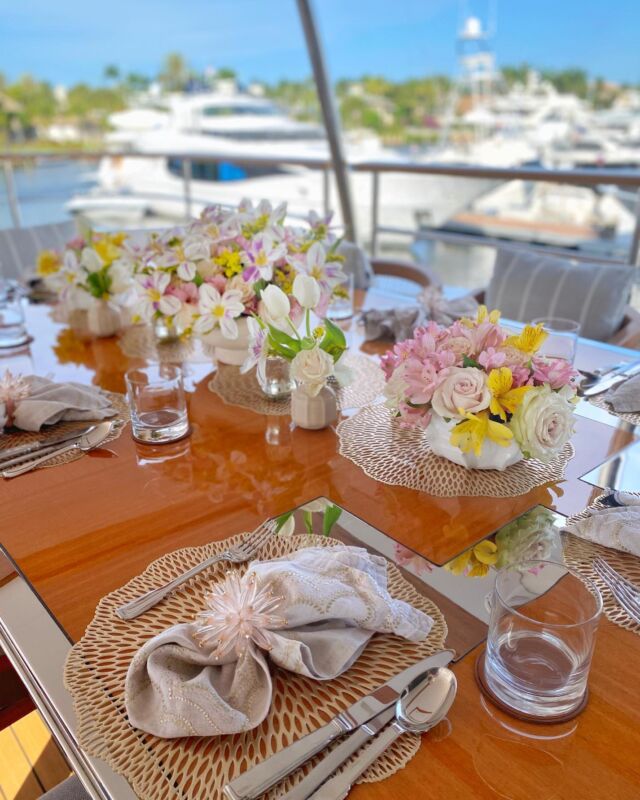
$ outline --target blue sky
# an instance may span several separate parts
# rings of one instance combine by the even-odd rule
[[[164,54],[173,49],[182,52],[197,69],[209,65],[234,67],[244,79],[261,78],[267,81],[304,78],[310,71],[294,0],[64,0],[0,0],[0,71],[12,80],[26,71],[56,83],[101,82],[104,65],[115,62],[126,72],[156,73]],[[315,0],[332,76],[336,78],[372,73],[398,79],[437,72],[454,73],[456,64],[454,39],[462,7],[486,15],[488,0],[329,0]],[[499,64],[529,63],[554,68],[576,65],[613,80],[640,82],[640,0],[498,0],[498,28],[494,46]]]

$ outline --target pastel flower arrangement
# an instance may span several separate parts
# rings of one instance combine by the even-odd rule
[[[286,203],[273,208],[269,202],[263,200],[255,208],[250,201],[243,200],[235,210],[213,205],[205,209],[199,218],[186,226],[151,236],[140,255],[135,278],[137,295],[133,310],[137,319],[147,322],[163,319],[174,325],[183,336],[193,334],[205,338],[214,331],[219,331],[226,340],[238,339],[240,318],[259,315],[270,323],[268,306],[262,301],[268,289],[276,288],[288,298],[293,316],[298,319],[301,311],[292,289],[297,276],[313,277],[317,282],[320,292],[318,307],[327,307],[336,288],[344,276],[341,268],[343,259],[337,252],[339,242],[329,230],[330,219],[310,215],[307,226],[302,228],[285,225]]]
[[[575,371],[567,361],[536,355],[547,336],[541,325],[527,325],[519,334],[511,335],[499,323],[500,314],[481,305],[475,319],[464,318],[447,327],[431,322],[417,330],[412,338],[397,344],[381,360],[386,379],[386,402],[405,426],[419,426],[433,432],[444,423],[448,432],[448,445],[459,453],[481,456],[488,443],[517,452],[515,458],[535,458],[547,462],[560,452],[573,433],[573,414],[576,400]]]
[[[499,570],[523,562],[548,559],[559,540],[559,533],[555,525],[554,513],[543,507],[536,507],[502,528],[497,534],[476,544],[445,565],[445,569],[453,574],[473,578],[481,578],[486,576],[492,568]]]
[[[249,320],[250,341],[248,357],[240,370],[245,373],[257,365],[259,375],[264,369],[268,356],[280,356],[291,363],[291,377],[304,392],[312,397],[317,396],[330,377],[342,377],[342,382],[347,382],[348,374],[340,369],[339,361],[347,348],[346,340],[342,330],[328,319],[322,320],[320,325],[311,328],[311,310],[320,315],[323,302],[323,291],[319,282],[312,276],[300,273],[295,278],[292,286],[293,302],[303,310],[305,332],[301,334],[296,323],[292,318],[292,302],[282,289],[276,285],[269,285],[262,291],[260,313]]]
[[[129,292],[133,284],[134,258],[126,243],[127,233],[100,233],[88,231],[68,242],[63,252],[45,250],[39,254],[36,267],[36,274],[43,279],[47,287],[58,296],[59,300],[67,311],[88,309],[98,301],[106,301],[121,306],[126,305],[130,298]]]

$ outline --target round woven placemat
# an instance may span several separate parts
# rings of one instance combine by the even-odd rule
[[[38,432],[21,431],[14,429],[10,432],[0,436],[0,458],[3,450],[36,442],[56,439],[61,435],[86,428],[90,421],[85,420],[81,421],[63,421],[50,426],[46,426]],[[115,417],[109,418],[117,423],[104,441],[105,445],[119,437],[126,425],[130,420],[130,412],[125,396],[120,394],[107,392],[106,395],[117,413]],[[40,465],[36,469],[48,468],[71,462],[81,458],[86,454],[78,448],[54,457]],[[32,460],[39,458],[39,453],[33,453]],[[66,443],[61,443],[61,448]]]
[[[603,600],[603,610],[609,620],[626,629],[640,635],[640,625],[633,620],[618,603],[606,584],[592,566],[594,559],[599,557],[605,560],[619,573],[640,588],[640,559],[632,554],[617,550],[565,532],[563,536],[564,555],[566,563],[589,578],[599,587]],[[569,518],[565,524],[569,525],[577,520],[586,518],[591,510],[603,508],[602,500],[608,495],[602,493],[585,510]]]
[[[71,650],[65,668],[65,683],[73,698],[78,722],[77,736],[85,751],[104,760],[127,779],[141,800],[222,798],[222,787],[233,777],[316,728],[409,665],[443,648],[447,630],[443,615],[437,607],[407,582],[391,562],[387,571],[390,595],[408,602],[432,616],[434,624],[427,641],[415,644],[393,636],[374,636],[355,666],[333,681],[316,681],[285,671],[273,670],[273,698],[269,715],[256,730],[228,736],[161,739],[129,726],[124,700],[124,681],[131,659],[144,642],[170,626],[193,618],[204,606],[204,599],[213,581],[222,579],[228,565],[222,563],[202,573],[138,619],[123,622],[115,613],[116,608],[238,542],[245,533],[226,540],[170,553],[153,562],[145,572],[99,601],[94,618],[80,641]],[[361,778],[366,782],[381,780],[406,765],[420,747],[420,736],[402,736]],[[258,554],[261,559],[278,558],[305,546],[341,546],[340,542],[321,536],[304,535],[291,537],[273,536]],[[273,799],[296,784],[319,760],[319,756],[266,795]],[[247,565],[237,565],[242,573]]]
[[[589,403],[629,423],[640,426],[640,412],[619,412],[614,410],[607,398],[610,394],[610,391],[588,398]]]
[[[547,464],[534,459],[524,460],[502,471],[467,469],[433,453],[428,444],[423,430],[418,428],[404,429],[383,404],[364,409],[354,416],[341,422],[337,429],[340,445],[340,454],[354,462],[368,475],[378,481],[393,485],[400,485],[440,497],[478,496],[509,497],[525,494],[537,487],[563,478],[566,465],[575,451],[570,443],[566,444],[562,452]]]
[[[155,336],[151,326],[139,325],[126,329],[118,340],[119,347],[126,356],[160,363],[205,363],[213,361],[213,350],[205,345],[199,340],[191,339],[159,342]]]
[[[221,364],[209,384],[209,389],[216,394],[227,404],[239,406],[263,415],[290,415],[290,398],[278,401],[267,398],[263,393],[258,382],[255,369],[242,375],[238,367],[229,366]],[[381,395],[384,388],[384,376],[379,366],[373,359],[357,354],[346,354],[343,361],[353,374],[353,380],[349,385],[341,387],[334,383],[339,410],[366,406],[374,401]]]

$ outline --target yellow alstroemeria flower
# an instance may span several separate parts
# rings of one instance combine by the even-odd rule
[[[92,247],[96,252],[104,265],[110,264],[118,258],[121,253],[120,248],[107,238],[105,237],[93,243]]]
[[[45,276],[55,274],[60,268],[62,264],[61,258],[59,254],[52,250],[44,250],[38,254],[36,271],[38,275]]]
[[[465,420],[457,424],[452,430],[450,436],[451,445],[458,447],[461,451],[466,453],[472,450],[477,456],[481,455],[483,445],[486,438],[501,446],[508,446],[513,436],[512,431],[504,424],[491,420],[487,411],[482,411],[476,414],[459,409],[459,413],[465,416]]]
[[[507,414],[513,414],[518,405],[522,402],[524,395],[534,387],[528,386],[524,386],[517,388],[512,388],[513,384],[513,376],[511,370],[507,367],[501,367],[496,369],[491,370],[487,379],[487,385],[491,393],[491,398],[489,407],[492,414],[500,417],[503,421],[507,421]]]
[[[513,347],[529,355],[533,355],[537,352],[548,336],[548,332],[544,330],[542,323],[536,325],[526,325],[520,334],[509,336],[502,345],[506,347]]]
[[[493,324],[497,324],[500,319],[500,311],[496,309],[489,312],[486,305],[479,305],[475,320],[470,318],[464,318],[460,321],[467,327],[474,327],[488,321]]]
[[[489,571],[490,567],[496,565],[498,558],[498,547],[492,540],[484,540],[460,555],[444,566],[446,570],[455,575],[465,575],[469,577],[484,577]]]

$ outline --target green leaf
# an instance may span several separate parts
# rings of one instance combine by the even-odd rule
[[[479,369],[483,369],[482,365],[472,358],[466,355],[465,355],[463,359],[463,367],[474,367]]]
[[[293,337],[269,324],[268,326],[269,334],[268,341],[271,348],[278,352],[278,354],[290,360],[294,358],[301,348],[301,342]]]
[[[323,520],[323,535],[328,536],[331,530],[342,514],[342,509],[335,505],[330,505],[325,510]]]
[[[255,282],[254,282],[252,287],[254,292],[257,297],[260,297],[263,290],[269,284],[266,280],[262,278]]]
[[[87,279],[87,284],[91,295],[99,299],[103,298],[109,294],[111,283],[107,268],[102,268],[102,269],[88,274]]]
[[[203,278],[196,271],[196,274],[193,280],[194,284],[199,288],[204,282]]]
[[[313,534],[313,514],[311,511],[305,510],[303,513],[304,522],[307,533]]]
[[[335,364],[347,348],[346,339],[342,330],[330,320],[327,319],[322,322],[325,328],[325,335],[320,344],[320,348],[332,356]]]
[[[279,533],[282,528],[285,524],[293,515],[295,511],[291,511],[283,514],[275,519],[276,525],[276,533]]]

